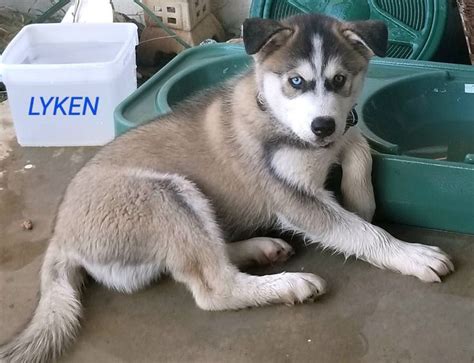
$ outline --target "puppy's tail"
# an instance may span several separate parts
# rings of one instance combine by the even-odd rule
[[[6,344],[0,347],[0,362],[48,362],[56,360],[58,357],[73,340],[77,333],[80,325],[81,303],[79,298],[82,285],[83,275],[81,268],[67,260],[53,243],[48,247],[41,272],[41,296],[37,307],[31,320],[23,331]]]

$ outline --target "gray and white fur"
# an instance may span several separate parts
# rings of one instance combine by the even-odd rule
[[[282,21],[249,19],[243,24],[245,50],[254,57],[255,65],[251,70],[217,89],[203,93],[177,107],[173,113],[128,132],[106,146],[78,172],[68,187],[58,212],[56,224],[41,270],[41,298],[32,319],[22,332],[0,348],[0,359],[7,362],[43,362],[55,360],[77,336],[81,314],[80,292],[84,272],[110,288],[129,293],[142,289],[165,273],[186,285],[200,308],[208,310],[238,309],[276,303],[292,304],[310,300],[324,292],[326,284],[322,278],[310,273],[283,273],[255,277],[237,269],[251,262],[266,263],[286,260],[292,253],[292,247],[280,239],[260,237],[234,242],[239,237],[263,227],[276,226],[299,233],[307,240],[385,268],[429,282],[437,282],[454,268],[452,262],[439,248],[400,241],[370,222],[375,208],[371,177],[371,155],[368,144],[355,126],[345,131],[347,115],[354,105],[362,87],[369,59],[374,54],[383,56],[387,45],[387,28],[379,21],[343,22],[320,15],[302,15]],[[339,162],[343,170],[342,184],[343,208],[324,187],[330,166]]]

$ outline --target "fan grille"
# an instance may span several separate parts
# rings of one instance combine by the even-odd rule
[[[413,50],[411,46],[406,44],[392,43],[390,43],[387,50],[387,56],[389,57],[400,58],[404,58],[406,59],[410,57],[413,52]]]
[[[298,14],[302,12],[301,10],[291,5],[285,0],[276,0],[272,2],[272,4],[270,14],[270,18],[278,20],[290,16]]]
[[[376,0],[376,4],[383,10],[392,16],[413,29],[418,31],[423,29],[425,23],[426,17],[425,18],[426,10],[426,4],[425,0]]]

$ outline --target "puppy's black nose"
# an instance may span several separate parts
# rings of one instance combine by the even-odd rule
[[[311,124],[311,129],[316,136],[321,137],[321,138],[326,137],[334,133],[335,129],[335,122],[334,118],[325,116],[323,117],[318,117],[313,120]]]

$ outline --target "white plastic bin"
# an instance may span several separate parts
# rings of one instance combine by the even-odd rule
[[[7,90],[16,133],[19,144],[25,146],[63,146],[102,145],[112,140],[115,136],[113,113],[115,107],[137,88],[136,79],[135,47],[138,42],[137,29],[135,25],[126,23],[108,24],[63,24],[37,24],[24,27],[5,49],[0,67],[0,71]]]

